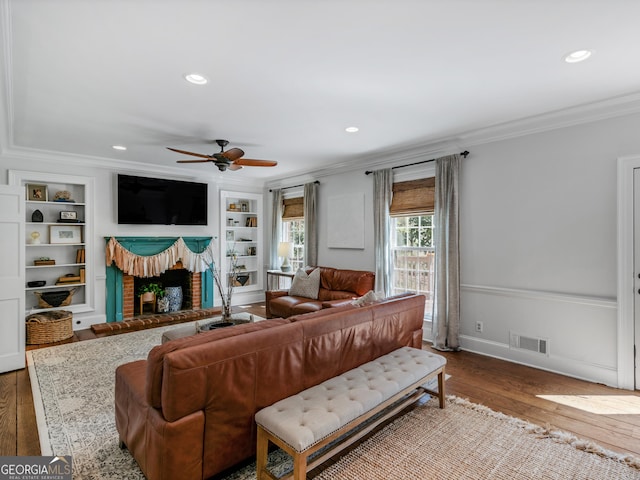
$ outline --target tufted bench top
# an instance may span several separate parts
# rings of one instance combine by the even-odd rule
[[[278,402],[259,411],[255,417],[257,424],[287,444],[298,452],[302,452],[329,436],[353,420],[379,405],[399,392],[432,373],[446,364],[446,359],[442,356],[418,349],[407,347],[403,347],[390,353]]]

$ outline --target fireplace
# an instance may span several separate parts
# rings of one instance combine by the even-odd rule
[[[190,272],[182,267],[182,263],[179,263],[157,277],[137,277],[130,275],[123,275],[123,319],[130,319],[143,313],[139,311],[140,307],[137,293],[142,285],[152,283],[158,283],[164,287],[180,287],[182,292],[182,304],[179,310],[198,310],[202,308],[201,301],[201,274]]]
[[[107,322],[114,322],[133,319],[140,314],[137,293],[140,286],[149,282],[161,283],[164,287],[181,286],[183,298],[181,310],[198,310],[213,307],[213,279],[210,271],[198,273],[187,270],[180,260],[156,277],[127,275],[114,264],[107,266],[106,306]],[[162,252],[174,244],[178,237],[114,237],[124,248],[137,255],[150,257]],[[194,252],[202,252],[210,243],[212,237],[182,237],[187,246]]]

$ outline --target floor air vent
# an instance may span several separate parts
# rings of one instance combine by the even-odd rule
[[[534,337],[529,337],[514,333],[510,333],[510,347],[513,348],[525,350],[546,355],[548,355],[548,340]]]

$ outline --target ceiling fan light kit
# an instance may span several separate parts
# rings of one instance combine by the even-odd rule
[[[200,163],[211,162],[215,164],[219,171],[223,172],[227,170],[237,170],[241,169],[245,166],[249,166],[272,167],[277,165],[276,161],[249,159],[243,159],[244,151],[238,148],[232,148],[226,151],[224,149],[229,143],[227,140],[217,139],[216,142],[221,149],[220,152],[209,155],[203,154],[167,147],[170,150],[175,152],[193,156],[200,157],[202,160],[178,160],[177,163]]]

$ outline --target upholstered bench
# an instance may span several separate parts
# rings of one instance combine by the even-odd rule
[[[255,418],[257,425],[257,479],[276,478],[267,468],[267,458],[270,441],[293,457],[293,472],[283,478],[305,479],[307,472],[364,436],[380,424],[427,393],[438,396],[440,409],[445,407],[444,376],[446,360],[443,356],[410,347],[403,347],[324,382],[278,402],[257,412]],[[424,384],[436,376],[438,377],[438,392],[428,389]],[[330,445],[311,460],[309,456]]]

